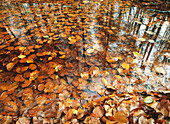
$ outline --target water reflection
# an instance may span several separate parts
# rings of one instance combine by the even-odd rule
[[[132,5],[129,2],[116,0],[110,1],[83,1],[85,0],[77,1],[72,0],[68,3],[59,1],[57,2],[53,2],[35,3],[30,1],[25,3],[15,2],[1,2],[1,11],[0,31],[2,32],[0,38],[0,55],[1,85],[8,83],[17,82],[18,88],[23,88],[20,83],[22,83],[26,80],[31,80],[32,84],[30,84],[26,87],[35,87],[35,91],[40,84],[47,84],[47,82],[53,82],[55,85],[75,87],[68,92],[73,93],[78,92],[80,98],[82,93],[83,102],[86,102],[90,98],[97,98],[101,96],[110,94],[110,89],[116,89],[119,93],[126,92],[130,92],[134,90],[164,90],[169,89],[168,81],[170,75],[168,74],[169,66],[169,28],[168,15],[163,13],[159,13]],[[33,63],[36,65],[38,73],[29,65]],[[17,75],[23,76],[24,80],[16,80]],[[8,68],[8,63],[14,63],[14,67]],[[58,89],[53,89],[48,93],[57,92]],[[19,70],[19,67],[26,67],[26,70]],[[30,74],[39,76],[30,78]],[[39,89],[36,94],[43,93]],[[20,55],[26,55],[22,58],[17,57]],[[90,94],[87,98],[83,96]],[[3,92],[3,88],[1,88],[1,92]]]

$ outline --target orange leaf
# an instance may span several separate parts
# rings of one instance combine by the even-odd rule
[[[25,80],[25,81],[22,85],[23,88],[29,86],[32,82],[28,80]]]
[[[38,67],[34,64],[30,64],[29,67],[29,69],[34,70]]]
[[[128,70],[130,68],[129,64],[125,63],[123,63],[122,66],[123,68]]]
[[[114,117],[116,121],[122,124],[126,124],[128,120],[127,115],[125,113],[121,112],[118,112],[114,114]]]
[[[15,63],[8,63],[6,66],[7,70],[9,71],[13,70],[12,69],[15,65]]]
[[[100,119],[104,114],[104,109],[100,106],[98,106],[94,108],[93,113],[96,114]]]
[[[7,111],[16,112],[18,108],[16,104],[17,103],[15,103],[11,101],[9,102],[8,102],[6,106],[5,107],[5,108]]]
[[[73,115],[73,110],[72,109],[68,109],[70,110],[66,113],[65,118],[67,120],[71,120],[72,119],[74,114]]]

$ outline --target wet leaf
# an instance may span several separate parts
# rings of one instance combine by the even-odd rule
[[[123,112],[116,112],[114,115],[114,117],[117,122],[122,124],[126,124],[128,121],[127,115]]]
[[[140,57],[140,54],[137,52],[133,52],[134,56],[136,57]]]
[[[29,79],[30,81],[34,80],[38,77],[39,71],[37,70],[34,71],[30,73],[30,78]]]
[[[17,120],[16,124],[30,124],[30,120],[26,117],[20,117],[18,121]]]
[[[123,68],[128,70],[130,68],[129,64],[125,63],[123,63],[122,66]]]
[[[28,87],[32,82],[28,80],[27,81],[26,79],[22,85],[23,88]]]
[[[11,101],[7,103],[5,107],[6,111],[11,112],[15,112],[19,109],[18,108],[15,102]]]
[[[94,49],[90,48],[88,50],[87,48],[87,53],[93,53],[94,51]]]
[[[26,57],[26,55],[20,55],[17,57],[21,59]]]
[[[142,42],[147,40],[144,38],[139,38],[136,40],[142,41]]]
[[[96,114],[100,119],[104,114],[104,109],[100,106],[98,106],[94,108],[93,113]]]
[[[66,114],[65,116],[66,120],[71,120],[72,119],[74,114],[73,113],[73,109],[69,109],[69,110]]]
[[[145,103],[149,103],[148,104],[153,102],[153,98],[151,96],[147,96],[144,100]]]
[[[13,62],[9,63],[6,65],[7,70],[10,71],[12,70],[15,65],[15,63],[11,63]]]
[[[38,67],[34,64],[30,64],[29,67],[29,69],[34,70]]]
[[[89,78],[89,73],[88,72],[84,72],[80,74],[82,78],[87,79]]]

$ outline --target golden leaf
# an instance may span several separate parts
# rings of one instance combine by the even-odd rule
[[[123,68],[128,70],[130,68],[129,64],[125,63],[123,63],[122,66]]]
[[[19,55],[18,58],[22,58],[21,59],[26,57],[26,55]]]
[[[141,38],[136,39],[140,41],[145,41],[147,39]]]

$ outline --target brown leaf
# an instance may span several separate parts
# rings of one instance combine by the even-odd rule
[[[126,124],[128,121],[127,115],[125,113],[121,112],[118,112],[114,114],[114,116],[115,120],[119,123]]]
[[[104,115],[104,111],[103,107],[99,106],[98,106],[94,108],[93,113],[95,114],[100,118]]]
[[[83,118],[84,114],[85,116],[85,111],[79,108],[78,111],[77,115],[77,119],[79,119]]]
[[[73,117],[74,116],[73,111],[72,109],[68,109],[70,110],[66,113],[65,118],[67,120],[71,120]]]
[[[5,107],[6,111],[15,112],[19,109],[18,108],[15,102],[11,101],[7,103]]]
[[[30,120],[26,117],[20,117],[18,121],[17,120],[16,124],[30,124]]]

